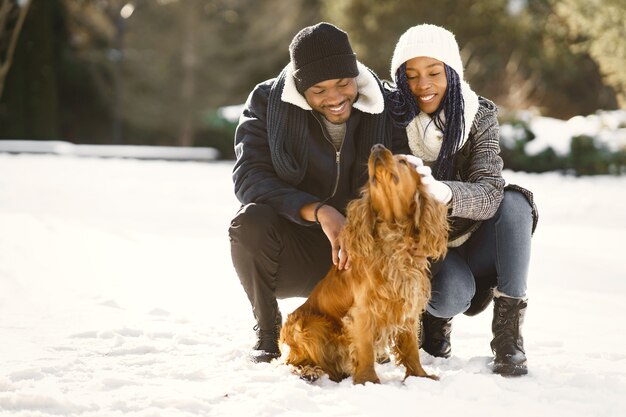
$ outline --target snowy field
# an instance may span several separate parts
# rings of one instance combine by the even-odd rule
[[[626,254],[623,242],[626,235],[626,177],[572,178],[552,174],[534,175],[506,172],[507,179],[534,190],[541,217],[533,245],[528,308],[524,333],[529,363],[529,376],[505,379],[489,372],[491,308],[478,317],[456,317],[453,326],[453,356],[446,360],[423,355],[424,368],[441,376],[439,381],[411,378],[403,382],[403,370],[392,364],[376,365],[382,385],[353,386],[350,379],[337,384],[325,379],[310,385],[293,376],[283,364],[251,365],[245,358],[254,340],[250,307],[231,264],[227,227],[239,204],[232,195],[231,163],[171,162],[0,154],[0,416],[285,416],[432,416],[619,417],[626,415],[626,335],[624,327],[626,296]],[[294,299],[280,302],[284,315],[303,301]]]

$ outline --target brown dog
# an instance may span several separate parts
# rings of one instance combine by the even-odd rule
[[[448,231],[446,206],[435,201],[421,183],[420,176],[402,155],[394,155],[382,145],[374,145],[368,163],[369,182],[362,188],[361,197],[348,204],[347,222],[342,232],[351,263],[351,269],[342,270],[332,267],[326,277],[316,286],[306,302],[288,316],[280,335],[280,346],[287,364],[293,365],[295,373],[312,382],[326,372],[332,381],[339,381],[349,376],[353,376],[353,383],[380,382],[374,368],[375,359],[381,356],[390,348],[397,363],[406,366],[406,376],[436,377],[427,374],[420,363],[418,341],[420,329],[420,317],[430,297],[429,258],[437,259],[445,256]]]

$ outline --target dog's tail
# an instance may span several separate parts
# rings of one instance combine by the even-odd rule
[[[293,372],[303,379],[312,382],[320,378],[324,373],[328,374],[330,379],[337,382],[347,377],[345,366],[348,353],[346,348],[341,348],[346,344],[341,342],[340,324],[332,322],[327,316],[317,315],[299,315],[291,314],[281,331],[280,343],[281,351],[285,350],[284,344],[288,346],[285,362],[294,366]]]

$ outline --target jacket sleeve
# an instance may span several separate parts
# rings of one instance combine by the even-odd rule
[[[409,147],[407,134],[405,128],[400,128],[393,125],[391,118],[390,117],[388,123],[392,124],[392,153],[397,154],[412,154],[410,147]]]
[[[497,110],[494,104],[482,102],[468,139],[470,148],[470,153],[461,170],[461,181],[444,181],[452,189],[451,216],[476,220],[485,220],[494,216],[503,198],[503,190],[505,182],[502,176],[503,161],[499,155],[500,151],[499,142],[499,126],[497,118]]]
[[[408,138],[406,133],[406,129],[396,126],[391,115],[390,102],[390,97],[391,97],[398,92],[388,81],[382,81],[383,89],[383,93],[385,101],[385,109],[387,120],[385,122],[389,124],[391,131],[391,150],[393,154],[411,154],[411,150],[408,143]]]
[[[235,150],[236,160],[233,170],[233,177],[235,194],[241,203],[246,204],[252,203],[266,204],[274,208],[278,214],[294,222],[304,225],[314,224],[305,220],[300,215],[300,207],[320,199],[308,193],[301,191],[279,178],[273,167],[267,135],[267,110],[268,98],[271,85],[271,81],[257,86],[249,96],[239,120],[235,135]]]

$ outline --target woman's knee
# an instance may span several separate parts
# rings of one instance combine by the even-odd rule
[[[473,294],[471,296],[469,291],[458,292],[458,291],[454,293],[434,293],[427,307],[428,312],[435,317],[446,318],[453,317],[466,311],[470,307]]]
[[[242,245],[253,248],[258,248],[267,239],[272,229],[276,227],[279,217],[275,210],[268,205],[251,203],[242,207],[230,223],[229,234],[232,245]]]
[[[506,222],[520,226],[526,224],[532,227],[532,207],[529,201],[521,192],[512,190],[505,190],[503,199],[496,215],[499,223]]]
[[[436,317],[449,318],[464,312],[469,308],[476,289],[474,278],[466,263],[460,258],[456,259],[446,259],[442,265],[441,270],[434,277],[432,283],[431,298],[428,304],[427,309],[429,313]]]

